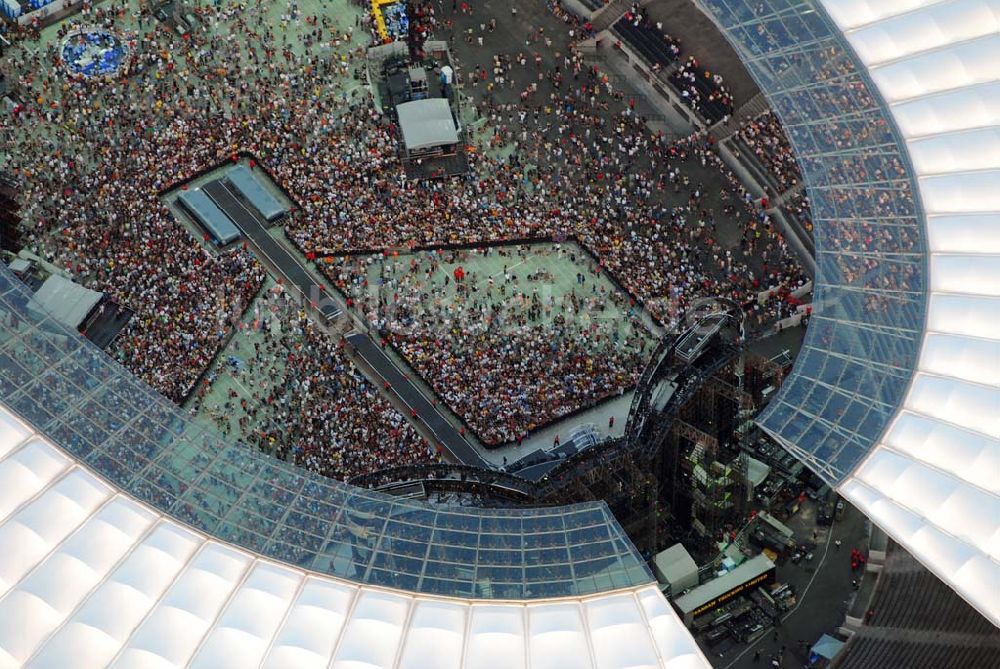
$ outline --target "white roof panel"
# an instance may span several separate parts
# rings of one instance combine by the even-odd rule
[[[964,254],[932,254],[930,264],[931,273],[930,280],[932,290],[941,293],[958,293],[988,296],[1000,296],[1000,255]]]
[[[462,658],[467,616],[469,607],[465,604],[447,601],[418,601],[415,604],[409,623],[402,654],[398,663],[401,668],[410,669],[460,669],[462,665]]]
[[[1000,386],[1000,341],[931,333],[927,334],[921,354],[920,367],[930,374],[941,376],[952,376],[958,379],[993,386]]]
[[[0,666],[157,668],[246,666],[316,668],[498,669],[671,666],[709,668],[690,636],[654,584],[584,598],[533,601],[528,604],[438,598],[354,584],[264,560],[248,552],[198,534],[105,484],[0,407],[0,484],[0,518],[0,633]]]
[[[226,667],[237,668],[251,666],[259,666],[303,579],[300,574],[269,563],[258,562],[228,603],[225,612],[217,619],[190,666],[201,669],[212,669]]]
[[[576,603],[564,603],[542,606],[532,605],[528,607],[528,640],[532,669],[564,669],[568,666],[583,669],[594,666],[584,627],[580,605]]]
[[[1000,168],[1000,127],[982,127],[928,136],[911,141],[908,145],[911,161],[915,170],[918,175],[941,174],[962,171],[992,169]]]
[[[465,662],[466,669],[525,669],[526,642],[523,607],[517,606],[475,604],[471,608]]]
[[[932,252],[941,253],[956,253],[977,254],[981,253],[1000,254],[1000,213],[986,212],[961,215],[939,215],[927,217],[928,243]]]
[[[929,332],[940,332],[992,339],[1000,339],[1000,331],[995,327],[1000,320],[1000,299],[996,298],[956,294],[932,294],[928,302],[926,329]]]
[[[911,57],[892,61],[881,67],[870,69],[873,79],[888,103],[892,104],[960,87],[981,84],[991,84],[996,82],[996,63],[1000,61],[1000,35],[993,34],[971,41],[958,43],[952,48],[941,48],[927,52],[922,52]]]
[[[914,53],[930,50],[958,42],[996,33],[1000,24],[996,0],[952,0],[928,6],[925,11],[907,13],[890,22],[873,22],[846,33],[849,41],[861,58],[869,65],[877,65]]]
[[[332,667],[336,669],[369,669],[394,666],[411,603],[411,599],[400,594],[366,590],[361,592],[351,617],[342,635]]]
[[[84,603],[48,641],[31,662],[37,666],[57,668],[71,666],[81,669],[105,667],[118,652],[152,606],[163,594],[191,557],[199,543],[196,536],[172,524],[161,522],[122,560],[95,591],[89,595]]]
[[[689,665],[682,660],[689,658],[694,662],[700,659],[700,652],[694,640],[683,626],[676,625],[677,615],[657,588],[648,588],[636,593],[647,623],[654,630],[653,639],[661,659],[672,666],[698,666],[694,664]]]
[[[909,138],[916,138],[967,129],[1000,125],[1000,83],[994,82],[981,85],[950,90],[934,95],[917,98],[894,106],[893,111],[895,119],[902,133]]]
[[[6,519],[24,500],[29,498],[49,484],[60,474],[69,467],[68,459],[52,447],[37,439],[33,439],[12,455],[0,462],[0,519]]]
[[[875,23],[883,18],[903,13],[926,4],[926,0],[894,0],[890,2],[883,0],[839,0],[835,2],[824,3],[826,10],[837,25],[845,31],[858,26],[862,26]]]
[[[840,487],[842,493],[995,624],[1000,624],[1000,436],[1000,84],[1000,0],[907,0],[898,3],[875,0],[823,0],[824,5],[845,33],[888,103],[907,145],[925,215],[930,253],[927,321],[917,371],[897,415],[880,442]]]
[[[588,624],[591,630],[592,645],[596,666],[602,669],[649,668],[657,667],[659,663],[657,653],[646,631],[646,624],[642,612],[632,594],[623,594],[618,596],[606,597],[585,602],[584,609]]]
[[[956,214],[993,213],[1000,212],[1000,190],[995,187],[1000,181],[1000,170],[985,170],[924,177],[918,179],[922,202],[926,214]]]
[[[307,576],[303,587],[291,608],[279,632],[276,636],[263,667],[271,669],[279,669],[290,666],[306,669],[310,667],[324,668],[328,665],[335,645],[341,634],[347,614],[357,593],[357,589],[343,584]]]

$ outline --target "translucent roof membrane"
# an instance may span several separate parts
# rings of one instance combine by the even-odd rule
[[[814,310],[802,353],[784,387],[760,419],[761,424],[993,622],[1000,622],[1000,242],[1000,0],[821,0],[764,0],[760,2],[700,0],[735,45],[783,120],[802,166],[816,223],[818,266]]]
[[[519,669],[709,667],[681,622],[654,584],[585,597],[517,602],[447,599],[352,583],[273,562],[191,530],[153,508],[127,497],[0,407],[0,541],[6,550],[0,551],[0,665],[61,669],[197,667],[206,669],[283,668]]]
[[[806,182],[815,226],[817,260],[813,312],[801,352],[789,378],[759,420],[761,426],[832,484],[841,481],[861,461],[896,412],[916,367],[926,310],[927,278],[926,245],[914,180],[908,168],[909,159],[867,73],[847,47],[839,30],[813,0],[698,0],[727,36],[779,115],[794,148]]]
[[[527,599],[589,594],[652,582],[651,574],[604,502],[526,510],[481,510],[404,500],[357,488],[310,473],[223,438],[217,433],[192,422],[174,405],[143,384],[76,333],[31,308],[24,287],[4,268],[0,268],[0,401],[87,467],[132,495],[200,531],[274,559],[359,582],[424,593],[484,599]]]
[[[863,463],[843,482],[840,491],[997,625],[1000,620],[1000,308],[1000,0],[912,0],[904,5],[867,0],[824,3],[869,71],[903,135],[926,215],[930,298],[916,374],[891,425]]]

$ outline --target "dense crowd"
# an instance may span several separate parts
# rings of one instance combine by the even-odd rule
[[[374,281],[375,258],[357,258],[337,268],[338,283],[347,289],[357,305],[384,338],[393,343],[455,413],[465,421],[484,443],[494,445],[521,439],[536,428],[607,397],[617,395],[635,383],[645,361],[644,355],[651,340],[629,300],[599,275],[597,266],[572,244],[424,254],[377,262],[378,281]],[[495,276],[471,269],[484,254],[498,256],[505,265]],[[553,266],[578,267],[575,283],[567,286],[552,274]]]
[[[127,367],[176,401],[193,390],[263,281],[264,271],[246,248],[217,255],[194,239],[158,198],[161,191],[246,150],[297,200],[285,233],[308,253],[573,234],[635,296],[665,323],[678,323],[692,302],[703,296],[724,295],[747,305],[753,327],[764,327],[779,309],[756,301],[758,291],[801,274],[762,208],[721,164],[710,137],[696,136],[674,144],[650,133],[633,106],[596,66],[586,64],[569,36],[534,31],[488,68],[470,62],[463,78],[485,122],[469,139],[487,149],[470,154],[471,171],[463,178],[417,184],[405,182],[397,163],[396,132],[349,76],[363,66],[363,54],[350,40],[355,26],[338,25],[331,16],[304,16],[292,1],[273,19],[267,2],[196,9],[202,26],[183,38],[127,3],[115,2],[85,8],[82,21],[125,35],[134,58],[128,75],[114,81],[70,81],[61,70],[57,42],[26,48],[9,49],[2,60],[24,95],[15,113],[0,118],[1,169],[20,178],[31,249],[137,313],[111,352]],[[422,449],[387,405],[374,414],[390,430],[384,434],[371,423],[343,421],[345,414],[370,412],[375,395],[338,356],[314,370],[304,345],[329,353],[337,348],[299,319],[291,319],[284,331],[302,330],[298,338],[272,338],[253,356],[288,355],[284,390],[257,391],[276,406],[245,417],[246,434],[259,444],[329,473],[410,461]],[[412,333],[400,339],[426,370],[435,365],[454,378],[453,401],[482,425],[497,420],[491,441],[516,437],[529,416],[537,421],[569,411],[587,393],[605,394],[635,371],[634,351],[613,365],[567,338],[565,352],[553,360],[529,318],[520,340],[452,330],[441,347]],[[458,356],[448,359],[448,350],[503,352],[496,376],[512,372],[525,376],[515,386],[538,394],[509,399],[518,409],[481,408],[485,381],[468,379]],[[722,170],[724,211],[711,210],[704,185],[688,177],[687,164]],[[733,218],[744,232],[738,249],[723,249],[715,238],[717,217]],[[371,446],[396,439],[401,446],[349,457],[355,439]],[[326,382],[332,387],[294,400],[297,391]],[[279,421],[293,418],[299,429],[278,429]],[[549,366],[527,364],[542,358]]]
[[[734,101],[721,75],[702,67],[696,57],[691,54],[680,67],[669,75],[669,81],[679,92],[682,101],[699,115],[710,123],[727,121],[734,109]]]
[[[799,192],[792,195],[786,200],[783,206],[788,214],[796,219],[806,231],[812,233],[813,229],[812,218],[812,214],[808,197],[803,192]]]
[[[268,300],[255,303],[249,327],[257,335],[250,339],[237,336],[228,359],[221,360],[197,393],[203,399],[219,377],[229,377],[229,391],[222,401],[205,400],[205,409],[223,433],[230,433],[235,423],[237,436],[267,452],[329,476],[347,478],[376,470],[430,460],[435,455],[404,417],[393,408],[347,358],[341,345],[316,329],[314,323],[279,291]]]
[[[773,111],[767,111],[756,118],[750,120],[740,127],[738,134],[739,139],[753,154],[762,166],[766,168],[779,187],[779,193],[800,184],[801,176],[795,155],[782,126]]]

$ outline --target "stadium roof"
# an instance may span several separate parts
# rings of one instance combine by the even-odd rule
[[[896,414],[878,444],[841,485],[841,492],[994,623],[1000,625],[1000,0],[912,0],[890,3],[880,0],[825,0],[824,4],[868,70],[903,135],[925,215],[929,268],[927,316],[914,375]]]
[[[739,52],[780,116],[802,166],[816,226],[817,272],[813,317],[793,372],[760,420],[760,424],[997,625],[1000,620],[1000,224],[1000,0],[822,0],[822,11],[810,0],[770,0],[764,3],[700,0]]]
[[[397,498],[332,480],[232,442],[193,420],[72,330],[25,307],[32,298],[23,285],[3,267],[0,280],[0,400],[79,461],[138,498],[202,532],[296,566],[372,585],[394,587],[426,594],[485,599],[535,599],[593,594],[653,582],[652,574],[604,502],[532,509],[478,509]]]
[[[434,650],[433,666],[670,666],[707,666],[607,508],[599,504],[529,512],[473,511],[423,505],[350,488],[280,463],[202,429],[71,330],[28,309],[30,297],[4,267],[0,270],[0,452],[0,662],[46,666],[244,665],[248,663],[431,666],[421,653]],[[997,471],[1000,445],[1000,233],[1000,181],[997,0],[828,1],[829,16],[815,0],[699,0],[733,43],[783,121],[803,168],[816,225],[818,264],[813,318],[793,373],[760,422],[773,434],[996,624],[1000,586]]]
[[[438,598],[356,584],[280,564],[198,533],[108,484],[0,408],[0,546],[0,660],[1,665],[64,668],[201,666],[210,669],[252,667],[397,667],[437,669],[490,666],[499,669],[585,667],[707,667],[694,642],[655,585],[632,587],[601,595],[532,602],[493,602]]]
[[[26,308],[32,297],[4,267],[0,272],[0,546],[0,664],[61,667],[162,666],[504,667],[709,667],[604,503],[529,510],[480,510],[394,499],[314,475],[205,431],[66,326]]]

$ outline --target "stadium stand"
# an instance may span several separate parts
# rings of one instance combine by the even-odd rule
[[[653,67],[666,68],[676,61],[680,56],[679,44],[650,22],[648,18],[628,12],[613,26],[613,32],[636,51],[639,56],[648,62]]]
[[[802,177],[793,152],[785,133],[773,111],[768,111],[742,125],[736,136],[735,140],[742,154],[748,159],[757,162],[767,175],[769,181],[773,184],[775,192],[780,193],[801,183]]]
[[[998,649],[994,647],[969,647],[957,648],[951,645],[931,642],[916,642],[863,638],[850,643],[843,662],[833,665],[837,669],[870,669],[874,667],[904,667],[910,669],[994,669]]]
[[[910,669],[983,669],[996,666],[996,660],[1000,653],[1000,631],[949,587],[897,545],[890,544],[885,564],[878,578],[874,597],[865,616],[867,621],[856,633],[835,666],[839,669],[866,669],[870,667],[906,667]]]
[[[669,75],[668,79],[672,86],[678,91],[683,102],[703,118],[711,125],[721,121],[733,112],[733,100],[724,85],[720,76],[714,75],[700,65],[696,58],[689,56],[684,65]]]

